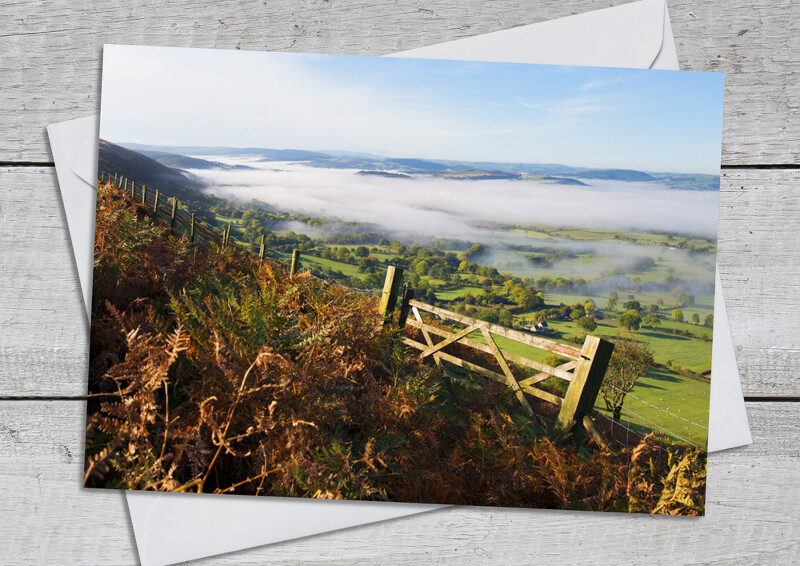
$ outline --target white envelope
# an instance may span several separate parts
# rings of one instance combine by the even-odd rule
[[[437,505],[292,499],[139,492],[127,491],[126,495],[141,562],[146,566],[174,563],[443,508]],[[487,61],[643,68],[678,69],[678,61],[664,0],[645,0],[635,3],[399,53],[393,56]],[[47,127],[88,315],[91,301],[98,132],[98,117],[92,116]],[[717,271],[708,450],[713,451],[752,443],[719,276]]]

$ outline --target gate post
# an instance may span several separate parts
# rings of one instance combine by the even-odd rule
[[[299,249],[293,249],[290,270],[290,274],[291,276],[295,275],[297,271],[300,267],[300,255],[301,253]]]
[[[572,429],[577,438],[583,434],[583,418],[591,413],[614,348],[614,344],[595,336],[587,335],[571,381],[561,406],[557,421],[559,428],[564,430]]]
[[[173,197],[173,202],[170,221],[170,227],[173,228],[174,226],[177,209],[177,197]]]
[[[384,324],[387,322],[395,308],[403,272],[404,269],[389,265],[387,271],[378,312],[384,317]]]
[[[414,298],[414,288],[407,287],[404,291],[401,303],[398,319],[398,328],[404,328],[406,323],[410,308],[409,301]]]

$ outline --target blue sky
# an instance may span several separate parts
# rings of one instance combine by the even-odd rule
[[[107,45],[104,50],[100,136],[110,141],[168,145],[256,147],[358,151],[396,157],[565,164],[576,166],[719,174],[724,74],[710,73],[486,63],[388,58]]]

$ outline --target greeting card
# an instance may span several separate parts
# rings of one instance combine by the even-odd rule
[[[86,487],[437,503],[693,514],[703,513],[713,314],[723,75],[706,73],[140,47],[107,46],[104,53],[85,478]]]

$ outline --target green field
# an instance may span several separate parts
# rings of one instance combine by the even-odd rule
[[[665,332],[663,327],[668,325],[683,328],[691,328],[690,332],[695,335],[699,332],[705,332],[710,335],[710,330],[702,327],[668,321],[663,321],[662,326],[655,331],[648,328],[642,328],[632,334],[637,340],[647,343],[653,351],[656,363],[663,364],[669,359],[677,364],[697,372],[702,372],[710,369],[711,342],[703,342],[693,337],[688,337]],[[562,332],[563,337],[584,336],[573,321],[552,320],[547,323],[553,330]],[[590,334],[612,340],[616,338],[619,333],[627,333],[617,325],[597,320],[597,329]]]
[[[357,266],[351,264],[323,258],[306,254],[302,254],[300,259],[302,264],[309,263],[316,266],[326,266],[347,276],[362,277],[365,275],[359,271]]]
[[[483,288],[472,286],[462,286],[454,289],[446,290],[436,290],[435,293],[439,300],[449,301],[463,296],[469,293],[473,294],[477,294],[483,291]]]
[[[638,300],[644,308],[656,303],[658,299],[664,299],[664,305],[660,305],[659,314],[671,319],[673,309],[671,296],[666,293],[627,292],[623,289],[618,293],[619,297],[617,307],[618,311],[622,310],[622,304],[629,300]],[[605,312],[606,303],[608,296],[588,294],[574,294],[554,293],[547,291],[544,294],[546,304],[551,308],[562,304],[569,305],[578,302],[583,303],[590,298],[594,301],[598,308]],[[685,320],[691,320],[692,313],[697,313],[702,323],[708,314],[713,314],[713,307],[714,295],[696,295],[694,305],[681,307]],[[699,327],[695,325],[687,324],[686,326],[694,334]],[[672,320],[661,320],[661,328],[667,327],[673,328],[665,324]],[[707,329],[710,337],[712,329]],[[631,294],[634,299],[628,299]]]
[[[685,440],[702,447],[706,446],[707,436],[710,384],[684,377],[662,368],[652,368],[645,376],[640,378],[624,402],[621,423],[636,432],[647,433],[654,429],[665,431],[676,438]],[[610,418],[610,412],[606,410],[602,396],[598,396],[595,409]]]
[[[651,367],[647,374],[640,378],[624,402],[621,423],[636,432],[646,434],[653,430],[667,431],[671,436],[688,441],[699,446],[705,446],[707,441],[708,411],[710,384],[682,376],[663,367]],[[514,353],[542,363],[547,353],[546,351],[499,336],[493,335],[495,341],[502,351]],[[612,414],[606,410],[602,395],[598,395],[595,408],[600,413],[610,418]],[[480,332],[474,332],[469,337],[477,342],[486,343]],[[526,369],[525,377],[535,374],[535,370]]]

